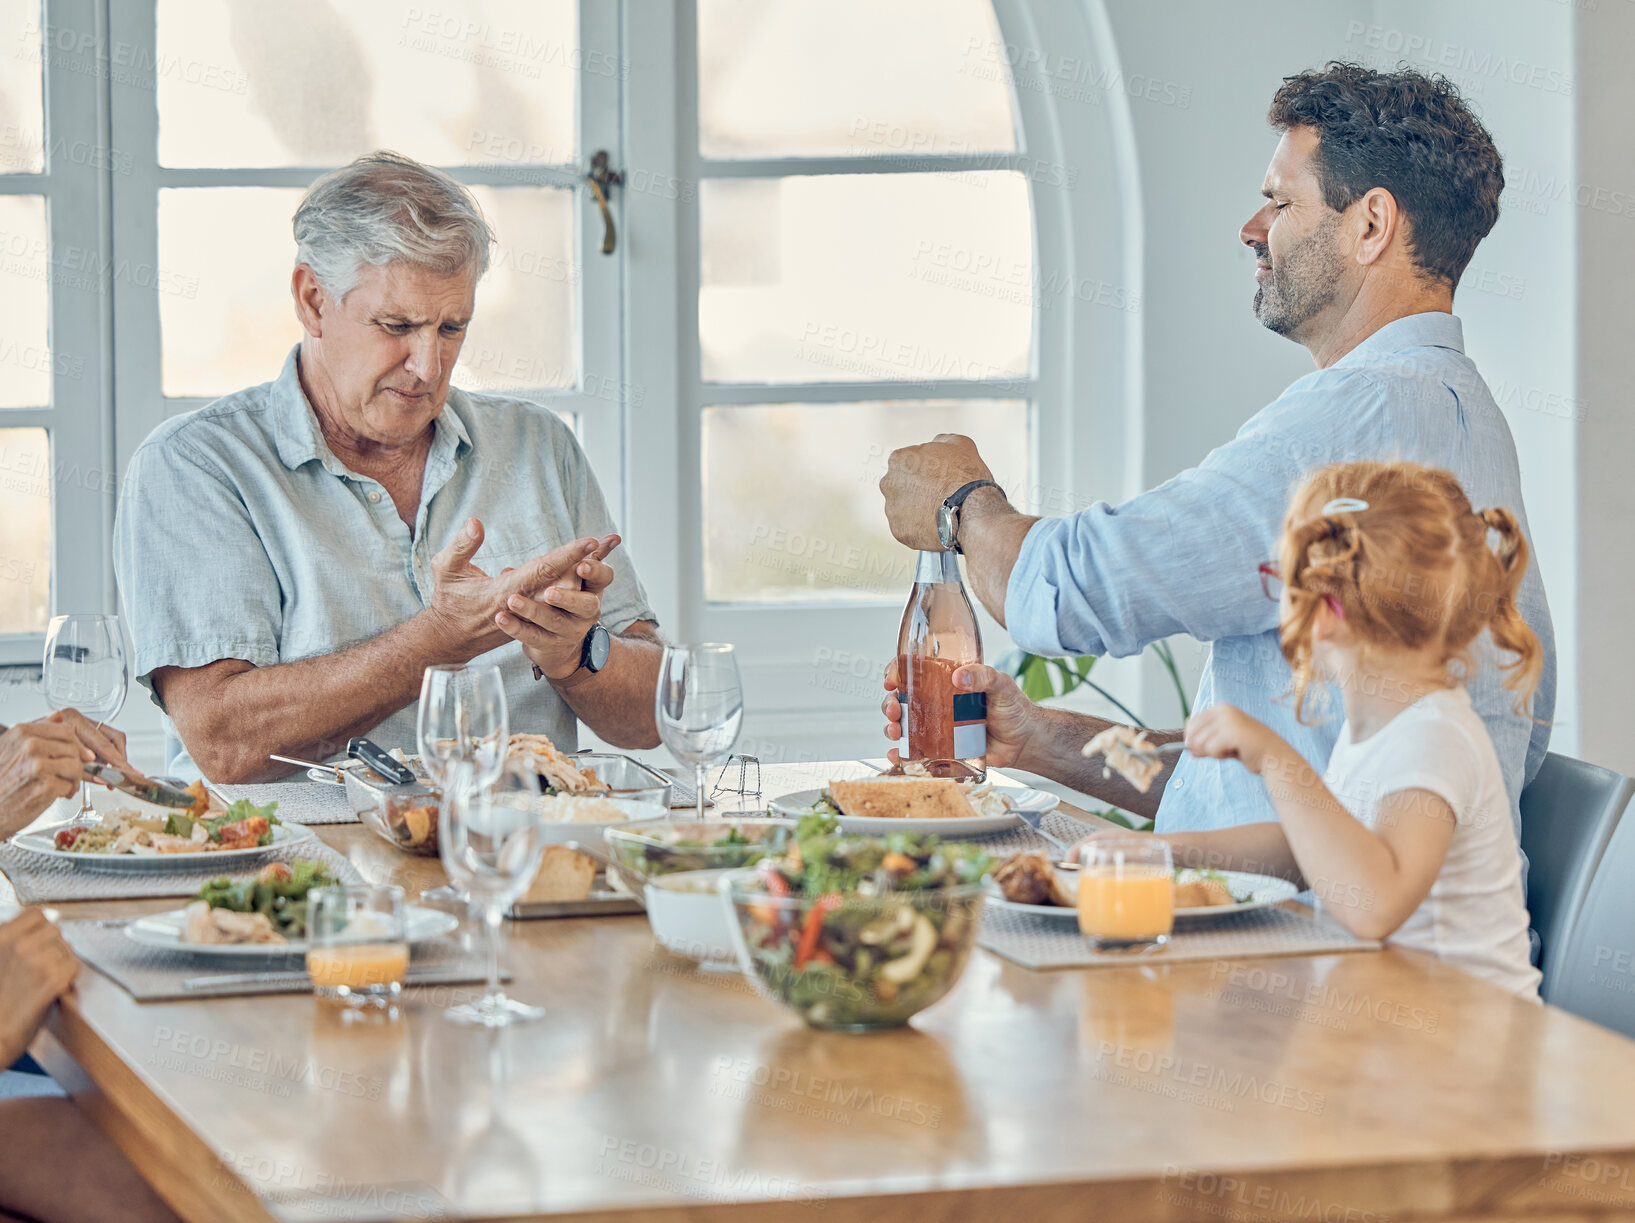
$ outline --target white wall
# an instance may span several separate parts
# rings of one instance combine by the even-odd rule
[[[1630,52],[1635,48],[1635,3],[1602,3],[1579,11],[1576,38],[1578,128],[1575,142],[1578,161],[1575,189],[1579,194],[1576,311],[1570,298],[1563,309],[1576,315],[1579,414],[1576,480],[1560,486],[1558,497],[1577,506],[1577,571],[1584,594],[1577,607],[1580,743],[1585,758],[1635,775],[1635,720],[1629,711],[1635,696],[1635,652],[1631,639],[1635,593],[1635,501],[1630,492],[1630,466],[1635,457],[1635,342],[1635,310],[1630,301],[1635,280],[1635,166],[1629,125],[1635,112],[1635,79],[1629,71]]]

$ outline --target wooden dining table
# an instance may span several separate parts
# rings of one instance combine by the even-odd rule
[[[409,986],[396,1017],[348,1015],[305,993],[142,1003],[90,968],[52,1014],[32,1051],[184,1219],[195,1221],[436,1218],[664,1221],[815,1219],[939,1221],[1416,1220],[1613,1220],[1635,1215],[1635,1042],[1553,1008],[1523,1001],[1423,954],[1405,949],[1036,972],[978,950],[951,995],[898,1030],[862,1035],[815,1031],[732,972],[704,971],[658,947],[642,915],[507,922],[510,993],[546,1009],[544,1021],[494,1032],[454,1026],[440,1013],[481,986]],[[357,824],[314,829],[372,881],[394,880],[414,894],[445,881],[438,860],[405,856]],[[121,918],[176,907],[176,900],[55,904],[63,917]]]

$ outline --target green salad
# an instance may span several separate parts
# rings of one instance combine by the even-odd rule
[[[244,913],[259,913],[266,916],[274,931],[291,940],[303,939],[306,933],[308,893],[315,888],[335,885],[340,882],[322,863],[302,860],[287,866],[281,863],[268,864],[255,878],[235,881],[224,877],[211,880],[191,899],[204,901],[212,907]]]
[[[974,846],[905,831],[881,838],[834,835],[832,819],[809,815],[797,827],[795,843],[785,858],[763,860],[754,886],[735,894],[735,907],[760,983],[814,1026],[844,1028],[895,1026],[937,1000],[955,983],[968,957],[981,907],[981,883],[994,861]]]
[[[229,840],[249,840],[254,837],[254,845],[265,846],[271,844],[273,838],[272,827],[282,825],[275,813],[278,805],[276,801],[259,807],[244,798],[233,802],[223,814],[199,819],[180,813],[168,814],[163,831],[168,834],[191,838],[195,826],[203,826],[210,842],[220,844],[224,839],[224,829]]]

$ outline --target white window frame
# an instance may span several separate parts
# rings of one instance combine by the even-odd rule
[[[0,195],[45,196],[47,214],[49,340],[53,356],[50,406],[0,410],[0,428],[44,427],[49,433],[52,539],[50,613],[116,611],[109,543],[116,489],[107,365],[110,318],[107,226],[110,147],[104,74],[99,71],[99,56],[107,41],[105,0],[43,0],[40,15],[44,22],[44,132],[46,159],[43,173],[0,174]],[[44,647],[44,633],[0,634],[0,666],[40,666]],[[96,281],[98,292],[60,288],[59,281],[70,271],[75,282]],[[64,254],[77,252],[65,266]],[[38,716],[38,709],[17,716]]]
[[[1048,513],[1088,502],[1090,494],[1116,502],[1139,490],[1139,310],[1114,311],[1064,295],[1035,313],[1034,364],[1027,378],[994,382],[705,383],[701,377],[698,331],[700,177],[923,172],[933,159],[949,171],[1019,169],[1028,174],[1033,207],[1035,267],[1077,283],[1116,285],[1140,301],[1139,189],[1127,97],[1109,89],[1103,106],[1062,100],[1046,90],[1015,90],[1018,153],[897,157],[706,160],[698,154],[696,0],[625,0],[631,74],[626,141],[631,165],[682,184],[678,202],[631,196],[628,215],[641,243],[654,242],[653,259],[630,263],[626,334],[632,383],[674,387],[656,403],[665,417],[633,438],[632,470],[641,472],[641,494],[631,504],[630,535],[642,544],[643,573],[676,639],[733,641],[739,648],[749,716],[740,749],[771,759],[818,758],[879,744],[878,685],[856,674],[891,656],[901,604],[710,604],[704,596],[700,423],[705,405],[941,398],[1027,398],[1033,419],[1030,508]],[[1083,57],[1097,80],[1120,80],[1107,18],[1098,0],[1067,6],[1048,0],[995,0],[996,17],[1007,49],[1048,48],[1051,56]],[[984,617],[985,655],[995,661],[1011,647],[1002,630]],[[1030,171],[1055,165],[1079,170],[1072,180]],[[652,121],[666,98],[673,99],[674,122]],[[853,679],[829,684],[824,669]]]
[[[621,192],[615,189],[610,202],[620,239],[613,255],[602,255],[603,223],[584,186],[584,170],[595,150],[608,149],[612,167],[621,166],[621,72],[581,72],[577,129],[578,166],[498,164],[442,167],[466,185],[557,187],[575,191],[575,246],[579,270],[576,318],[579,375],[574,386],[520,389],[501,392],[575,414],[579,435],[616,518],[624,501],[625,384],[619,326],[625,243]],[[115,80],[111,88],[113,132],[118,147],[139,151],[132,172],[113,183],[113,245],[122,257],[158,268],[157,204],[160,189],[180,187],[304,187],[333,166],[236,169],[165,168],[159,165],[157,96],[137,83]],[[118,284],[114,294],[114,386],[120,471],[143,439],[166,418],[211,402],[208,398],[164,396],[158,286]],[[578,0],[579,44],[586,64],[623,65],[619,8],[592,0]],[[154,63],[157,0],[119,0],[112,13],[114,45],[130,47],[137,63]]]

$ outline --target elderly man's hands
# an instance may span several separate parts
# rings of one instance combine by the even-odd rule
[[[0,995],[7,1003],[0,1011],[0,1066],[11,1064],[26,1051],[50,1006],[72,985],[80,965],[63,936],[39,909],[28,909],[0,926]]]
[[[584,639],[600,619],[602,594],[614,578],[614,571],[604,559],[621,540],[616,534],[596,542],[595,546],[572,571],[545,587],[536,598],[524,593],[511,594],[507,601],[507,610],[496,618],[500,627],[523,646],[524,654],[552,681],[564,680],[580,669]]]
[[[968,482],[994,478],[970,438],[955,434],[940,434],[931,442],[896,450],[889,456],[887,473],[879,482],[892,535],[909,548],[925,551],[942,550],[937,531],[937,511],[943,501]]]
[[[76,735],[74,727],[54,716],[47,719],[15,725],[0,735],[0,837],[7,837],[33,820],[55,799],[72,797],[82,779],[82,765],[95,757]]]
[[[452,647],[469,659],[514,639],[521,641],[535,663],[554,678],[577,669],[581,641],[599,616],[601,592],[612,581],[613,571],[601,561],[619,541],[619,536],[573,541],[515,568],[491,576],[471,562],[485,537],[480,521],[472,518],[454,541],[433,558],[434,593],[430,610]],[[568,646],[564,636],[583,623],[571,644],[572,666],[563,666]],[[541,618],[531,626],[523,623],[535,613]]]

